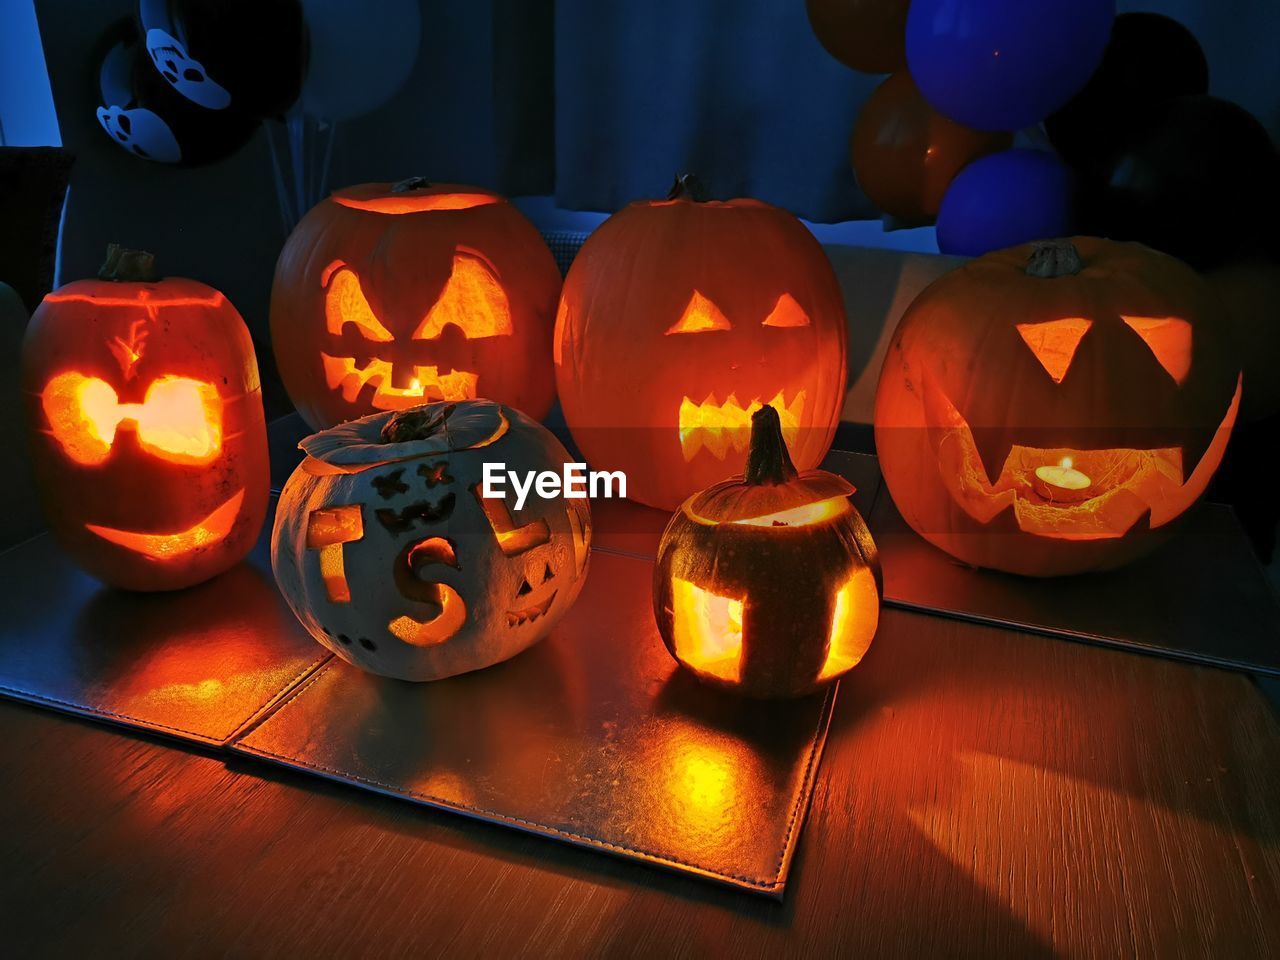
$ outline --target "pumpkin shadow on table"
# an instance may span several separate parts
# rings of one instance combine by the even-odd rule
[[[814,820],[824,816],[827,805],[902,819],[897,828],[881,827],[896,837],[912,837],[929,872],[945,868],[1003,893],[1009,859],[1024,863],[1026,888],[1057,889],[1066,912],[1089,909],[1090,878],[1151,856],[1152,835],[1173,829],[1182,837],[1189,857],[1212,857],[1223,833],[1270,848],[1280,842],[1273,819],[1258,816],[1261,785],[1224,794],[1217,779],[1239,779],[1250,756],[1242,744],[1249,724],[1227,716],[1209,724],[1203,742],[1171,742],[1162,733],[1187,728],[1178,717],[1204,715],[1203,685],[1232,681],[1230,674],[1206,670],[1195,685],[1174,676],[1187,665],[888,609],[880,635],[863,664],[842,682],[842,706],[832,723],[827,759],[858,757],[858,764],[836,795],[814,805]],[[1152,759],[1191,750],[1219,758],[1204,780],[1151,775]],[[1097,840],[1098,832],[1119,829],[1115,808],[1150,825],[1135,832],[1123,853]],[[1133,897],[1165,897],[1163,873],[1133,875]],[[907,896],[902,877],[883,876],[878,898]],[[1049,937],[1050,931],[1038,905],[1026,902],[1028,927]],[[1063,872],[1063,862],[1084,867]],[[926,866],[909,873],[923,879]],[[1168,674],[1167,684],[1149,674]]]
[[[328,706],[333,714],[347,717],[360,774],[423,799],[482,810],[498,806],[541,804],[545,791],[555,792],[556,777],[544,765],[560,743],[571,744],[585,712],[585,689],[569,658],[557,645],[545,640],[506,661],[478,671],[427,683],[415,683],[367,674],[350,665],[336,662],[330,669],[345,671],[342,683],[331,686]]]

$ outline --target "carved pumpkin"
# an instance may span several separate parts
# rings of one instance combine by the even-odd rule
[[[511,407],[479,400],[424,405],[407,411],[375,414],[308,437],[300,445],[307,455],[286,484],[280,500],[272,540],[273,569],[284,597],[312,636],[343,659],[367,671],[406,680],[434,680],[486,667],[514,656],[543,638],[573,603],[582,587],[589,557],[590,514],[586,499],[544,499],[531,494],[520,511],[480,494],[484,462],[505,462],[507,470],[561,471],[569,455],[549,431]]]
[[[458,401],[482,396],[513,405],[538,420],[545,416],[555,400],[550,356],[553,321],[561,275],[537,229],[499,195],[474,187],[429,183],[417,177],[396,184],[368,184],[342,189],[309,211],[288,239],[277,264],[271,300],[271,331],[276,360],[286,389],[304,419],[316,430],[382,410],[398,410],[435,400]]]
[[[595,469],[624,470],[631,499],[671,510],[692,493],[743,469],[752,413],[766,403],[777,407],[794,460],[804,469],[816,467],[831,445],[842,404],[846,375],[847,329],[841,294],[833,271],[817,241],[792,214],[756,200],[704,201],[693,178],[681,178],[667,200],[634,202],[602,224],[583,245],[567,276],[556,325],[555,357],[557,384],[565,419],[580,450]]]
[[[23,350],[23,376],[34,465],[50,528],[75,561],[108,584],[138,590],[178,589],[208,579],[238,562],[253,546],[265,516],[269,487],[266,434],[257,367],[250,336],[239,314],[220,292],[190,279],[154,279],[151,256],[112,247],[98,280],[75,281],[46,296],[29,323]]]
[[[1079,238],[1012,248],[984,256],[939,279],[910,306],[892,339],[879,384],[874,415],[876,443],[884,479],[905,520],[923,537],[968,564],[1046,577],[1117,566],[1150,549],[1200,497],[1222,458],[1241,401],[1241,371],[1223,334],[1220,306],[1205,282],[1180,261],[1138,245]]]
[[[860,662],[877,630],[882,583],[878,555],[866,526],[849,498],[855,490],[844,478],[817,469],[799,474],[789,458],[777,410],[768,405],[753,413],[750,453],[744,476],[716,484],[686,500],[672,519],[661,538],[654,575],[654,612],[663,641],[674,658],[706,683],[757,697],[789,697],[805,694],[843,675]]]

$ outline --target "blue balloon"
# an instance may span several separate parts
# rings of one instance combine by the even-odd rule
[[[1012,149],[983,157],[966,166],[954,179],[943,199],[937,220],[937,242],[942,253],[975,256],[1027,242],[1069,236],[1073,232],[1074,184],[1072,172],[1053,154],[1040,150]]]
[[[1069,0],[1055,4],[1040,0],[912,0],[907,20],[906,47],[908,66],[920,92],[935,110],[963,125],[980,130],[1011,131],[1034,125],[1067,103],[1085,84],[1101,62],[1116,13],[1116,0]]]

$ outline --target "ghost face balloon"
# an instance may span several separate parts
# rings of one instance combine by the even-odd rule
[[[232,110],[262,118],[283,114],[298,98],[306,65],[307,42],[300,0],[139,0],[138,11],[146,54],[159,75],[182,98],[205,109],[215,111]]]
[[[105,133],[123,149],[139,159],[168,164],[197,165],[219,161],[240,149],[256,131],[259,122],[255,117],[237,109],[209,109],[181,95],[156,69],[131,20],[125,20],[111,26],[100,42],[102,51],[98,75],[100,102],[95,114]],[[204,95],[212,102],[218,98],[215,90],[207,88]]]

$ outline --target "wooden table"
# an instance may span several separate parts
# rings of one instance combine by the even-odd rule
[[[805,832],[783,904],[240,760],[233,761],[15,704],[0,702],[0,931],[7,955],[298,955],[917,956],[1280,956],[1280,725],[1247,676],[889,609],[871,654],[843,684]]]

